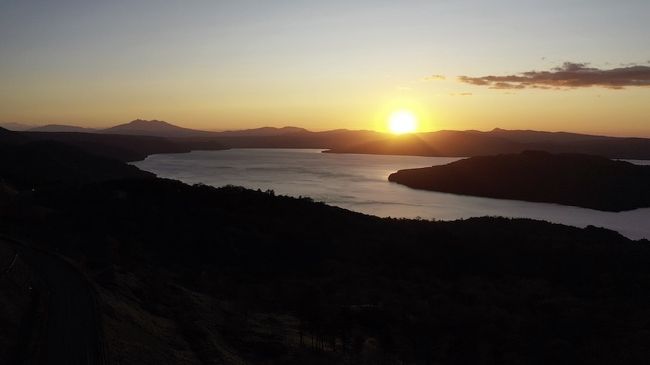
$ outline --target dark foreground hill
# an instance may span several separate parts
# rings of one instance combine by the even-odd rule
[[[89,154],[76,147],[52,141],[37,141],[11,146],[0,144],[0,180],[9,182],[14,188],[21,189],[50,188],[63,185],[68,186],[110,180],[130,178],[153,178],[153,174],[143,171],[114,159]]]
[[[0,146],[14,145],[26,142],[27,138],[22,135],[22,134],[2,128],[0,126]]]
[[[631,241],[611,231],[594,228],[580,229],[537,221],[483,218],[452,222],[380,219],[313,202],[235,187],[215,188],[160,179],[130,179],[35,190],[0,189],[0,232],[60,252],[76,262],[97,285],[108,351],[114,363],[135,364],[241,364],[615,364],[645,364],[650,354],[650,247],[647,241]]]
[[[19,145],[34,142],[53,142],[75,147],[83,152],[93,155],[126,162],[141,160],[152,154],[165,153],[185,153],[194,150],[219,150],[227,148],[215,141],[198,141],[183,139],[170,139],[152,136],[130,135],[116,135],[92,133],[62,132],[15,132],[0,128],[0,146]]]
[[[52,141],[71,145],[89,153],[119,160],[127,162],[141,160],[152,154],[163,153],[183,153],[190,152],[193,148],[187,144],[179,143],[160,137],[129,135],[109,135],[90,133],[46,132],[22,132],[21,134],[31,141]]]
[[[536,151],[527,151],[522,153],[474,157],[441,166],[401,170],[388,176],[389,181],[396,182],[413,188],[444,192],[493,198],[555,203],[608,211],[621,211],[650,206],[650,166],[641,166],[596,156],[575,154],[553,154]]]

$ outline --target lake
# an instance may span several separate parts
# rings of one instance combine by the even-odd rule
[[[422,167],[445,164],[460,159],[455,158],[345,154],[331,154],[311,149],[232,149],[221,151],[196,151],[184,154],[164,154],[154,155],[133,164],[141,169],[152,172],[161,177],[179,180],[190,184],[201,183],[214,186],[235,185],[264,190],[271,189],[278,194],[294,196],[307,196],[316,200],[355,211],[383,217],[399,217],[448,220],[481,216],[498,216],[531,218],[580,227],[591,225],[613,229],[632,239],[650,238],[650,208],[616,213],[552,204],[474,197],[410,189],[387,180],[389,174],[400,169]]]

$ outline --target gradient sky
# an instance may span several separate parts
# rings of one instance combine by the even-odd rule
[[[339,128],[384,130],[386,117],[394,108],[415,110],[424,130],[493,128],[555,130],[650,137],[650,87],[633,86],[618,90],[595,86],[564,89],[496,89],[460,82],[458,76],[511,75],[533,70],[548,71],[566,62],[587,63],[589,68],[608,69],[638,65],[650,66],[650,0],[478,1],[395,1],[333,0],[322,2],[301,0],[173,1],[135,0],[92,1],[88,0],[0,0],[0,121],[36,124],[61,123],[94,127],[108,126],[138,118],[166,120],[182,126],[215,130],[294,125],[316,130]]]

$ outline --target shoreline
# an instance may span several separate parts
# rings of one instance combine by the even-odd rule
[[[509,218],[525,218],[582,228],[592,225],[612,230],[632,239],[650,238],[650,233],[640,232],[636,229],[637,225],[626,223],[640,220],[637,216],[645,213],[642,208],[619,213],[615,213],[545,202],[530,202],[522,200],[511,200],[424,191],[419,191],[403,187],[415,194],[408,193],[411,198],[403,203],[409,205],[413,199],[414,208],[408,208],[404,215],[392,213],[390,209],[375,204],[370,201],[361,205],[351,201],[335,199],[335,201],[290,184],[281,189],[278,185],[274,186],[275,182],[270,182],[265,185],[254,185],[241,181],[232,181],[226,173],[225,180],[210,181],[209,174],[199,175],[190,180],[179,177],[192,169],[182,169],[179,174],[167,174],[153,167],[157,162],[149,162],[152,168],[147,168],[140,163],[134,163],[137,167],[146,171],[157,173],[161,177],[181,181],[187,184],[202,183],[216,187],[227,185],[243,186],[249,189],[273,189],[278,194],[290,196],[308,196],[326,204],[373,216],[411,219],[422,217],[428,219],[450,221],[475,217],[499,216]],[[243,152],[269,149],[258,149],[242,148],[229,150],[233,152],[240,151],[237,155]],[[229,156],[220,156],[218,164],[228,163]],[[386,185],[391,183],[383,179],[373,179],[377,184]],[[318,155],[305,155],[312,161],[319,161]],[[359,161],[358,157],[367,156],[371,158],[376,155],[349,156]],[[213,160],[208,156],[201,156],[201,160]],[[440,209],[448,212],[443,215],[437,214]],[[356,194],[352,185],[350,194]],[[393,156],[397,158],[403,158],[409,156]],[[417,159],[427,157],[413,156]],[[387,204],[393,204],[390,198]],[[362,196],[361,201],[368,200]],[[514,212],[509,212],[511,206]]]

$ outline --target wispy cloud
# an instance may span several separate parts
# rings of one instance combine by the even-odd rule
[[[478,77],[460,76],[459,81],[466,83],[481,86],[486,86],[492,89],[558,89],[592,87],[602,87],[612,89],[622,89],[626,87],[650,86],[650,66],[630,65],[624,67],[609,69],[601,69],[589,67],[587,63],[576,63],[566,62],[561,66],[548,71],[530,71],[514,75],[498,76],[484,76]]]
[[[435,74],[423,78],[423,81],[437,81],[444,80],[447,78],[443,75],[437,74]]]

